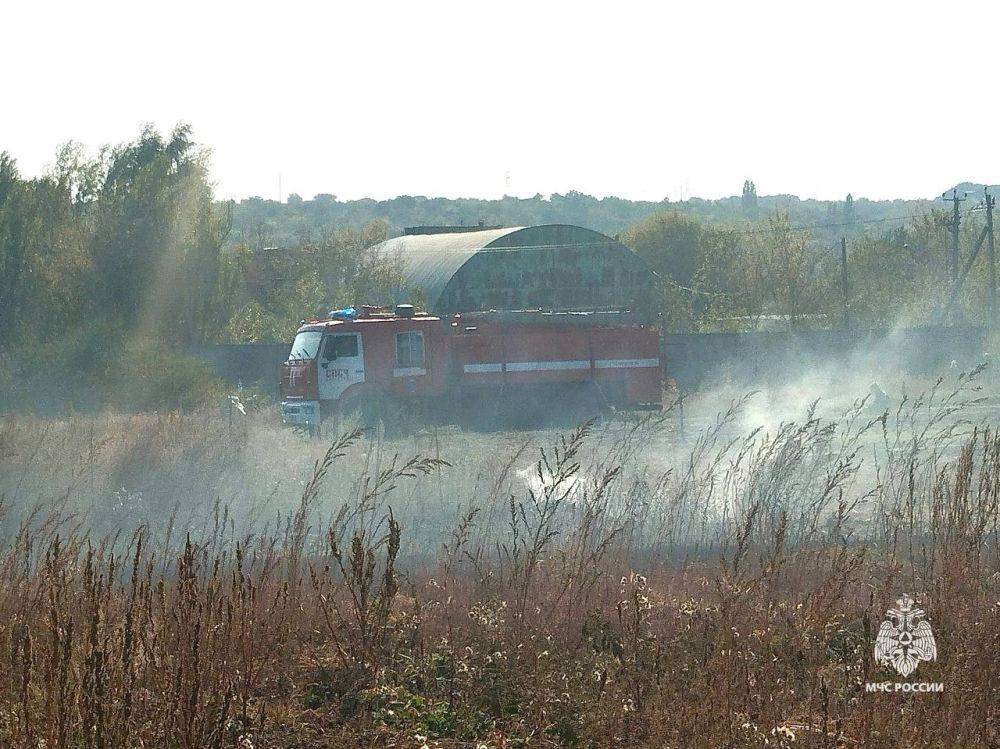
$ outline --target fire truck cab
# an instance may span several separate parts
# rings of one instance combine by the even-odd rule
[[[365,397],[377,394],[404,397],[440,395],[444,384],[442,365],[447,359],[442,340],[445,333],[440,318],[413,312],[411,307],[400,305],[394,313],[378,309],[348,310],[333,312],[330,320],[305,323],[298,330],[287,361],[283,363],[280,383],[282,420],[285,424],[304,426],[314,425],[337,409],[344,410]]]

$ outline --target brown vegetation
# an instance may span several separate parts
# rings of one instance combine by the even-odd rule
[[[134,532],[89,533],[69,495],[92,486],[87,471],[123,470],[107,486],[160,472],[196,472],[228,460],[240,467],[266,456],[252,451],[256,427],[174,417],[39,422],[8,419],[0,425],[0,466],[7,495],[0,577],[0,745],[13,747],[628,746],[774,747],[995,746],[1000,742],[1000,651],[999,434],[960,423],[975,395],[963,379],[952,393],[935,390],[886,414],[859,405],[836,423],[815,417],[742,437],[737,432],[738,403],[691,444],[657,436],[666,426],[643,421],[583,426],[532,457],[516,440],[499,439],[477,469],[445,462],[468,460],[469,437],[451,445],[426,437],[416,458],[394,457],[393,446],[349,431],[318,457],[294,507],[269,507],[270,521],[242,518],[218,502],[187,522],[161,498],[133,519]],[[874,638],[886,608],[904,591],[916,594],[934,626],[940,657],[919,667],[917,679],[945,683],[943,694],[865,694],[863,682],[897,678],[872,660]],[[57,500],[30,512],[23,501],[29,473],[49,464],[53,440],[69,478]],[[273,444],[306,458],[318,448],[285,432]],[[644,451],[651,444],[681,457],[655,471]],[[198,469],[190,452],[208,452]]]

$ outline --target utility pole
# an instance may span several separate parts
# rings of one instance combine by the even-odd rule
[[[993,224],[993,210],[995,203],[995,198],[989,194],[988,189],[984,189],[985,197],[987,243],[988,261],[989,266],[988,271],[989,292],[988,303],[987,326],[991,329],[995,323],[997,307],[997,288],[995,248]]]
[[[959,240],[960,236],[959,231],[961,218],[959,204],[967,199],[967,193],[962,192],[960,198],[958,189],[952,189],[950,198],[947,193],[942,195],[943,200],[950,200],[952,203],[952,217],[947,223],[951,236],[950,279],[953,286],[956,282],[959,274]]]
[[[941,310],[939,318],[942,322],[946,320],[948,316],[952,311],[954,307],[962,288],[964,281],[973,265],[984,242],[987,237],[989,227],[984,227],[977,240],[959,276],[954,285],[950,296],[947,302]]]
[[[846,237],[841,237],[841,278],[843,297],[843,324],[845,329],[850,329],[851,325],[849,308],[850,292],[847,264],[847,258]]]

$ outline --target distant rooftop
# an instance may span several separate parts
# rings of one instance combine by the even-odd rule
[[[437,225],[406,227],[404,229],[404,235],[427,235],[457,233],[474,232],[488,230],[494,230],[504,228],[500,225],[491,225],[487,226],[482,220],[476,225]]]

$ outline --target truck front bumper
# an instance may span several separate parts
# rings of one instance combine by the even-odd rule
[[[320,421],[320,410],[318,401],[283,401],[280,406],[281,412],[282,423],[286,425],[299,426],[319,425]]]

